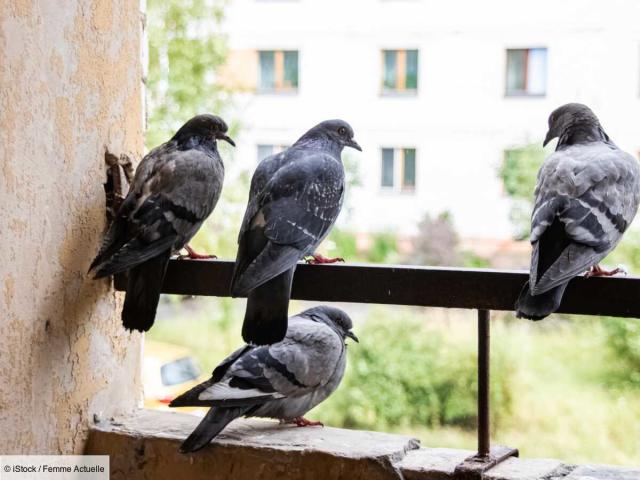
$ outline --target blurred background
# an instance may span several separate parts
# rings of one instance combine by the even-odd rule
[[[554,147],[542,148],[549,113],[560,104],[576,101],[590,105],[614,142],[637,157],[640,149],[640,3],[635,0],[580,0],[521,2],[502,0],[437,2],[426,0],[147,0],[148,69],[147,76],[147,149],[167,140],[183,122],[196,113],[215,112],[230,122],[237,149],[221,146],[227,172],[222,200],[191,245],[225,259],[235,259],[237,234],[252,173],[259,160],[292,144],[306,129],[327,118],[343,118],[352,125],[364,153],[346,149],[343,156],[349,183],[341,219],[319,251],[354,262],[529,269],[528,228],[537,169]],[[511,313],[494,312],[492,351],[493,442],[519,447],[523,457],[556,457],[567,461],[635,465],[640,464],[640,322],[633,320],[555,315],[538,324],[515,319]],[[348,373],[338,392],[308,416],[332,426],[406,433],[419,437],[425,446],[475,449],[476,353],[475,311],[465,311],[349,304],[341,306],[353,317],[361,343],[349,346]],[[145,402],[148,407],[165,409],[172,398],[206,376],[223,357],[239,346],[245,300],[164,296],[155,327],[145,336]],[[635,225],[604,264],[626,266],[631,273],[640,273],[640,233]],[[291,301],[292,315],[312,304]]]

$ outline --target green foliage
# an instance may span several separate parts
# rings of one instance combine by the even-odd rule
[[[606,344],[612,359],[609,365],[609,370],[607,378],[607,382],[613,386],[626,388],[631,387],[640,388],[640,322],[634,319],[618,318],[604,318],[603,323],[605,328],[606,338]]]
[[[372,234],[370,238],[370,246],[367,250],[360,251],[357,246],[357,239],[355,234],[348,231],[337,228],[333,228],[331,232],[320,249],[326,250],[326,255],[332,257],[343,257],[346,261],[353,262],[386,263],[392,263],[396,260],[397,254],[397,242],[394,234],[385,232]]]
[[[330,257],[342,257],[350,261],[354,261],[359,259],[359,256],[357,248],[356,236],[352,233],[338,228],[333,228],[323,246],[326,246],[327,250],[327,255]]]
[[[371,263],[389,263],[391,258],[395,256],[397,252],[397,242],[394,234],[384,232],[386,233],[377,233],[372,236],[372,244],[366,254],[366,260]]]
[[[206,112],[220,113],[228,99],[228,93],[215,84],[215,71],[225,60],[227,51],[226,40],[220,32],[224,4],[224,0],[149,0],[147,7],[147,20],[149,47],[149,70],[146,84],[149,114],[146,136],[146,145],[151,148],[163,142],[189,118],[196,114]]]
[[[347,374],[340,388],[327,403],[318,408],[317,415],[331,424],[355,428],[382,429],[420,425],[436,427],[450,424],[470,429],[475,426],[477,385],[476,376],[476,348],[473,339],[450,339],[440,331],[427,328],[419,315],[400,315],[396,309],[392,320],[387,309],[379,309],[358,332],[361,342],[349,348],[349,364]],[[513,373],[500,347],[493,348],[492,399],[493,421],[499,423],[509,415],[512,397],[509,385]]]
[[[464,267],[471,268],[490,268],[492,263],[485,258],[478,255],[471,251],[464,250],[460,252],[461,263]]]
[[[499,169],[498,174],[503,183],[506,192],[512,201],[510,217],[514,226],[516,238],[525,238],[529,235],[530,223],[530,217],[534,198],[533,194],[538,171],[544,159],[545,153],[544,149],[534,144],[505,151],[503,161]]]

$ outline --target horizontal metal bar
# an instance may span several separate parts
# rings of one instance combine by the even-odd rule
[[[309,265],[300,263],[296,271],[291,298],[303,300],[423,306],[467,309],[512,310],[517,297],[528,276],[528,272],[520,271],[360,264]],[[588,278],[576,277],[567,288],[560,311],[566,313],[628,317],[640,317],[640,277]],[[171,260],[163,287],[163,293],[193,295],[228,297],[233,262],[217,260],[186,260]],[[121,275],[116,280],[116,288],[123,291],[126,286],[126,278]]]

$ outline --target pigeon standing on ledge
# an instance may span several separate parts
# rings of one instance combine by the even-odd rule
[[[248,296],[242,334],[246,343],[271,344],[282,340],[287,330],[288,307],[293,276],[297,262],[307,256],[314,256],[314,264],[334,261],[315,254],[315,250],[329,232],[338,217],[344,197],[344,169],[340,155],[345,146],[361,150],[360,146],[355,142],[353,129],[343,120],[329,120],[319,124],[307,132],[292,146],[283,152],[263,159],[253,175],[248,204],[238,238],[239,246],[232,279],[231,292],[233,297]]]
[[[535,195],[535,204],[532,216],[531,241],[533,248],[529,281],[524,286],[515,305],[517,317],[539,320],[558,310],[566,286],[573,277],[587,270],[587,276],[610,276],[621,270],[606,271],[597,265],[617,245],[636,214],[640,200],[640,169],[637,160],[616,146],[604,131],[597,117],[587,106],[574,103],[557,108],[549,117],[549,129],[543,145],[558,136],[556,151],[546,159],[539,172]]]
[[[122,316],[123,327],[131,330],[146,331],[153,325],[165,272],[171,253],[186,246],[191,258],[209,258],[192,251],[187,244],[213,210],[220,196],[224,177],[224,167],[217,149],[217,140],[224,140],[234,146],[234,142],[226,135],[227,125],[221,118],[207,114],[196,116],[183,125],[169,141],[154,149],[144,157],[136,171],[130,190],[105,236],[101,249],[91,265],[90,270],[95,272],[96,279],[128,271],[128,281]]]
[[[300,426],[322,425],[308,420],[302,416],[323,401],[337,389],[343,377],[346,364],[346,337],[358,342],[357,337],[351,332],[352,322],[346,313],[336,308],[325,306],[320,306],[305,311],[290,319],[287,333],[283,341],[269,346],[255,346],[247,345],[237,350],[224,360],[214,370],[211,379],[195,387],[173,400],[170,407],[195,406],[207,406],[212,407],[194,431],[182,444],[180,451],[184,453],[198,450],[205,446],[233,420],[241,416],[273,418]]]

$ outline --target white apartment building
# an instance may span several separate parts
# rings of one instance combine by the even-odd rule
[[[242,125],[235,157],[241,165],[253,167],[258,159],[295,141],[306,129],[327,118],[343,118],[352,125],[364,153],[345,150],[345,155],[358,164],[362,185],[347,192],[350,213],[341,215],[342,226],[358,232],[391,231],[410,236],[424,213],[451,212],[458,232],[465,238],[506,239],[513,233],[508,217],[509,204],[496,173],[506,150],[543,140],[549,113],[560,104],[575,101],[591,106],[612,138],[623,148],[635,154],[640,150],[640,0],[540,0],[535,2],[510,0],[232,0],[227,9],[225,25],[231,51],[228,66],[222,76],[244,92],[236,96],[237,113]]]

